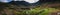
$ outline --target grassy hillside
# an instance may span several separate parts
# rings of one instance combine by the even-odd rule
[[[58,3],[50,4],[52,3],[43,3],[43,5],[42,3],[40,7],[38,4],[38,6],[31,8],[28,9],[30,10],[24,10],[26,9],[22,10],[21,7],[15,6],[11,5],[13,6],[6,7],[4,8],[2,12],[3,12],[3,15],[47,15],[52,12],[55,12],[60,11],[58,7],[60,4]],[[52,8],[53,6],[54,8]],[[56,6],[57,4],[57,7]],[[55,8],[55,7],[56,7],[56,8]]]

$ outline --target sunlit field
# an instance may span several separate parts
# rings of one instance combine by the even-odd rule
[[[8,7],[6,7],[2,10],[4,11],[1,11],[3,15],[51,15],[51,13],[53,13],[57,12],[55,13],[60,12],[60,6],[59,8],[60,4],[58,3],[44,3],[42,4],[40,5],[42,6],[37,5],[36,7],[25,9],[23,8],[22,10],[20,7],[12,5]],[[24,9],[24,10],[23,11],[23,9]]]

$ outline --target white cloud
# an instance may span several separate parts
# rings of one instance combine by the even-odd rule
[[[40,0],[23,0],[29,3],[35,3],[39,1]]]

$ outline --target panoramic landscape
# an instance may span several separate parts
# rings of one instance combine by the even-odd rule
[[[19,0],[21,1],[17,0],[15,0],[17,1],[13,0],[10,2],[11,1],[6,1],[6,2],[2,0],[0,0],[0,15],[60,15],[60,1],[58,0]]]

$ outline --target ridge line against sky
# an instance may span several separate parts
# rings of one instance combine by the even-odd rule
[[[35,3],[39,1],[40,0],[13,0],[15,1],[25,1],[29,3]],[[7,2],[5,3],[10,2],[12,1],[12,0],[0,0],[0,2]]]

